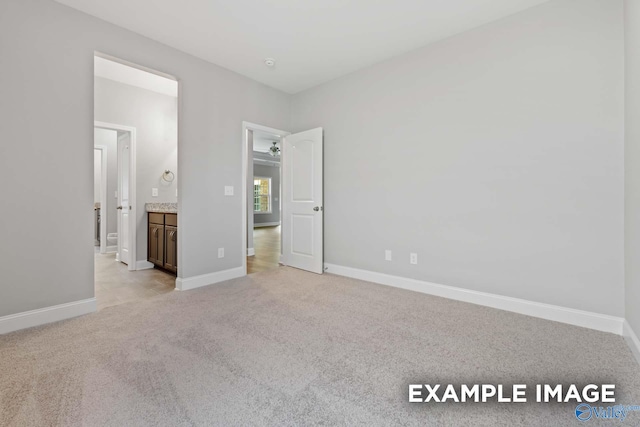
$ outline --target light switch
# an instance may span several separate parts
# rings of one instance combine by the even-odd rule
[[[234,187],[232,186],[225,186],[224,192],[225,196],[233,196],[234,194]]]
[[[158,197],[158,188],[152,188],[152,197]]]

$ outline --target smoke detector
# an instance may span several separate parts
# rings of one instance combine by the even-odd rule
[[[271,58],[266,58],[265,57],[264,62],[267,67],[274,67],[275,63],[275,59]]]

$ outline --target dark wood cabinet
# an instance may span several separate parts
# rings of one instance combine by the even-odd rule
[[[164,248],[165,248],[164,255],[164,268],[175,273],[177,270],[177,227],[168,225],[165,225]]]
[[[159,266],[163,266],[164,262],[164,226],[157,224],[149,224],[149,235],[148,237],[149,241],[148,246],[148,261],[154,264]]]
[[[148,215],[148,261],[152,263],[156,266],[177,274],[177,215],[172,213],[162,213],[150,212]]]

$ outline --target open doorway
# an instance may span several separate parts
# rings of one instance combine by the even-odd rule
[[[140,68],[97,53],[94,59],[94,145],[95,292],[98,309],[153,297],[174,289],[177,269],[177,152],[178,84],[175,79]],[[156,246],[150,257],[150,236],[156,237],[162,231],[161,257]],[[169,250],[170,264],[165,265],[164,227],[170,231],[167,241],[173,243]],[[150,235],[151,224],[155,231]],[[152,225],[149,217],[154,214]],[[157,224],[160,217],[164,223]]]
[[[324,221],[323,190],[323,128],[317,128],[294,134],[280,130],[247,122],[243,122],[243,227],[243,245],[246,255],[243,260],[243,267],[248,274],[276,268],[275,257],[277,251],[280,264],[319,274],[323,273],[324,246],[323,225]],[[278,163],[278,172],[270,177],[266,171],[254,173],[262,163],[268,163],[273,167]],[[265,245],[260,245],[269,255],[263,260],[256,258],[258,247],[255,238],[264,238]],[[279,222],[268,217],[264,221],[262,215],[272,214],[276,203],[279,207]],[[274,196],[274,176],[278,176],[280,193],[277,202]],[[255,227],[256,222],[273,228],[270,233],[258,229],[263,227]]]
[[[282,136],[276,133],[257,130],[248,130],[252,145],[249,162],[252,162],[252,174],[248,177],[248,181],[253,183],[250,194],[252,198],[248,205],[248,239],[247,270],[248,274],[274,269],[279,266],[281,251],[281,169],[280,165],[281,141]]]

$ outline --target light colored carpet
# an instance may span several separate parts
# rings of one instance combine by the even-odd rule
[[[156,296],[144,301],[109,307],[95,314],[0,337],[0,425],[169,426],[212,425],[510,425],[639,425],[640,413],[631,413],[624,424],[617,421],[579,423],[574,416],[575,404],[480,404],[456,405],[408,404],[407,384],[416,382],[473,383],[566,383],[615,382],[619,403],[640,404],[640,369],[621,337],[530,317],[330,275],[316,276],[286,267],[199,289]]]

